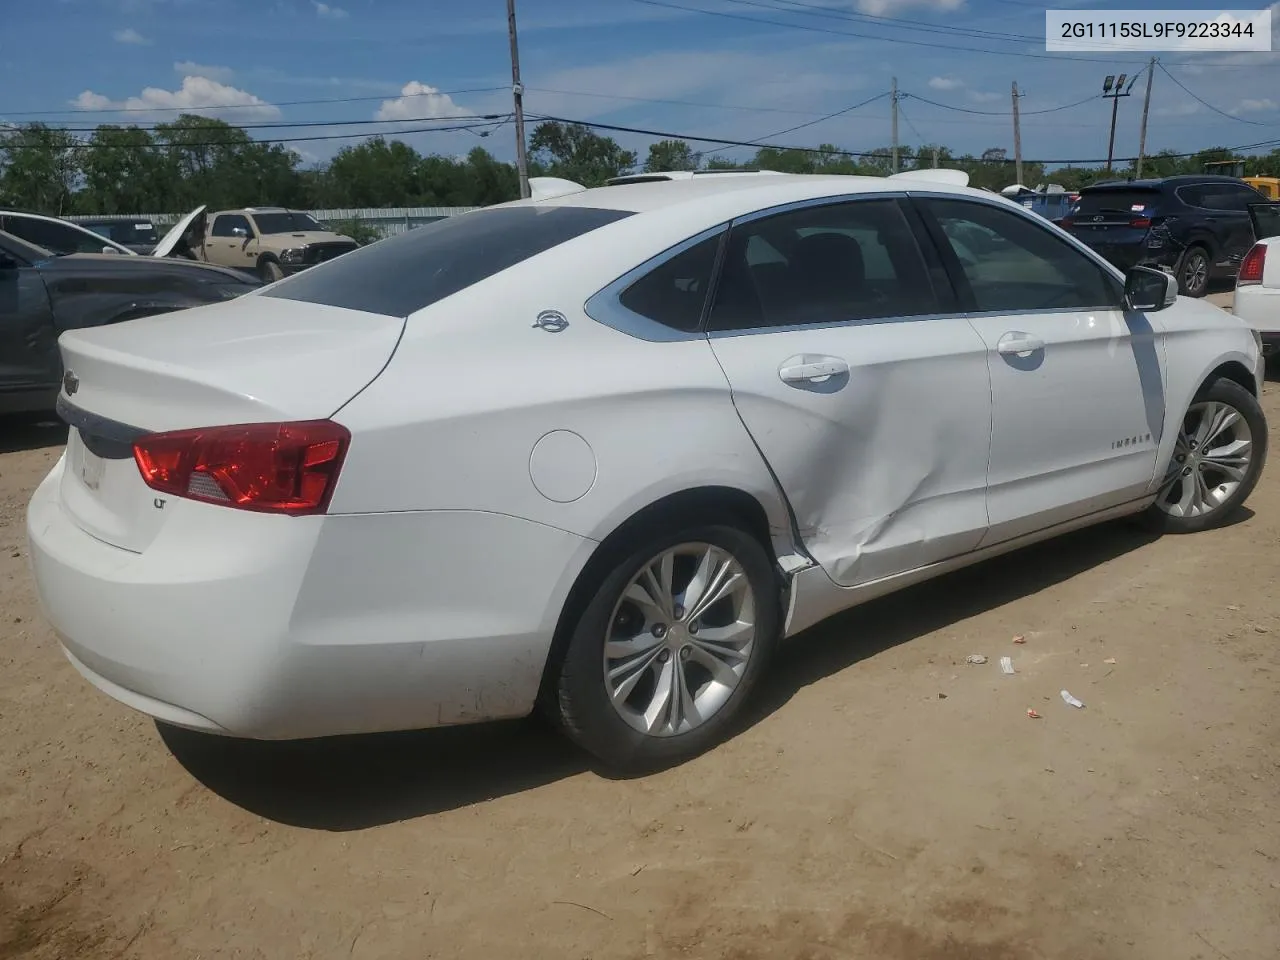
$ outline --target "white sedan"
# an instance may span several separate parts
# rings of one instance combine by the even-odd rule
[[[1280,345],[1280,203],[1251,205],[1250,212],[1256,242],[1242,261],[1237,277],[1232,311],[1260,335],[1265,355],[1271,356]]]
[[[538,184],[540,197],[465,214],[362,249],[229,303],[62,335],[66,376],[58,407],[72,428],[66,452],[31,499],[27,527],[38,594],[72,665],[103,692],[166,723],[235,737],[281,739],[419,728],[528,715],[539,703],[574,740],[608,764],[636,770],[686,759],[728,734],[782,639],[867,599],[1066,531],[1131,514],[1167,531],[1196,531],[1225,522],[1257,483],[1267,448],[1258,339],[1240,320],[1207,303],[1177,298],[1172,279],[1141,267],[1125,276],[1048,222],[943,170],[888,178],[705,175],[587,189],[566,183]]]

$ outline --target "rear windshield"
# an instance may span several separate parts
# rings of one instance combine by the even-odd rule
[[[548,249],[631,215],[628,211],[578,207],[534,207],[530,206],[476,211],[450,217],[357,250],[283,280],[261,295],[399,317],[406,316]]]
[[[1115,189],[1109,190],[1086,191],[1081,194],[1073,212],[1077,216],[1084,214],[1121,214],[1125,216],[1151,211],[1160,201],[1160,191],[1153,190]]]

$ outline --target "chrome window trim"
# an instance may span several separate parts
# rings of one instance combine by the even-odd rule
[[[624,274],[590,297],[584,305],[584,311],[592,320],[630,336],[650,342],[679,342],[703,339],[701,316],[698,328],[692,331],[682,331],[632,311],[621,303],[621,296],[632,284],[672,259],[704,241],[727,234],[731,222],[726,221],[686,239],[648,259]],[[713,288],[719,266],[718,255],[710,279]],[[707,302],[704,294],[704,314]]]
[[[963,195],[932,191],[910,191],[911,199],[934,199],[951,200],[985,205],[1017,216],[1033,224],[1073,248],[1096,266],[1102,268],[1104,274],[1119,282],[1122,295],[1125,278],[1125,274],[1067,231],[1038,215],[1019,206],[981,196]],[[998,315],[1006,315],[1008,311],[989,311]],[[1118,309],[1112,305],[1106,309]]]
[[[1008,315],[1008,311],[988,311],[941,313],[832,321],[828,323],[786,325],[719,331],[705,331],[706,311],[710,304],[704,302],[704,318],[697,331],[680,331],[634,312],[621,304],[620,297],[625,290],[648,273],[694,246],[717,235],[723,237],[735,227],[771,217],[809,208],[882,200],[908,200],[945,199],[984,205],[1019,217],[1052,234],[1082,256],[1123,288],[1124,274],[1080,241],[1044,218],[1017,205],[979,195],[938,190],[913,189],[831,195],[783,203],[750,212],[709,228],[659,253],[633,268],[591,296],[584,305],[584,311],[592,320],[632,337],[649,342],[683,342],[699,339],[717,339],[750,335],[765,335],[812,329],[827,329],[897,323],[955,320]],[[1069,310],[1018,311],[1019,314],[1103,311],[1123,309],[1115,305],[1100,305]],[[719,284],[721,266],[717,257],[711,294]]]

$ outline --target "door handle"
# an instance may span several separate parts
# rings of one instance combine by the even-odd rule
[[[1020,356],[1044,350],[1046,346],[1042,340],[1022,332],[1015,331],[1006,334],[997,342],[997,351],[1002,355],[1015,355]]]
[[[815,357],[798,356],[787,359],[779,369],[780,379],[786,383],[802,383],[823,381],[837,375],[849,373],[849,364],[842,359],[834,357]]]

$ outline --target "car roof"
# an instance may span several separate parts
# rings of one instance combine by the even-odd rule
[[[735,216],[776,205],[846,195],[913,192],[946,193],[952,195],[1004,200],[989,192],[929,178],[926,170],[916,176],[899,178],[848,175],[788,174],[692,177],[669,180],[621,183],[582,190],[542,200],[519,200],[508,205],[530,205],[605,208],[636,213],[654,212],[676,206],[707,205],[732,211]]]
[[[0,215],[7,216],[13,216],[33,218],[62,223],[69,223],[73,221],[68,221],[56,216],[29,210],[25,210],[14,208],[0,208]]]
[[[1239,184],[1244,183],[1240,178],[1209,174],[1197,175],[1193,173],[1162,178],[1150,178],[1130,180],[1114,180],[1093,184],[1082,188],[1081,193],[1090,192],[1113,191],[1130,189],[1145,190],[1156,190],[1167,187],[1175,187],[1200,183],[1228,183]]]

